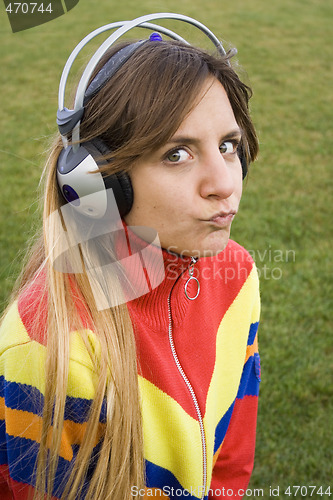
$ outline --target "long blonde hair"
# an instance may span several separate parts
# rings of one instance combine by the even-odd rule
[[[45,394],[43,420],[36,473],[36,498],[50,498],[54,487],[63,427],[69,366],[71,331],[80,331],[94,368],[95,394],[77,456],[63,489],[61,498],[73,500],[85,495],[88,500],[107,499],[130,499],[132,486],[145,487],[141,415],[135,342],[132,325],[126,304],[98,311],[86,273],[67,273],[56,271],[49,256],[56,243],[59,229],[50,216],[65,204],[56,182],[56,165],[62,146],[58,137],[47,162],[46,169],[43,222],[43,233],[32,250],[30,259],[20,275],[15,293],[15,297],[36,280],[36,276],[45,274],[41,295],[47,296],[47,355],[45,373]],[[102,138],[112,152],[112,162],[100,169],[108,173],[130,170],[140,158],[167,142],[194,105],[207,77],[214,76],[221,82],[227,93],[237,121],[243,133],[242,140],[249,160],[254,160],[258,150],[258,143],[247,105],[252,92],[239,78],[229,63],[230,56],[213,56],[199,49],[177,42],[159,42],[144,43],[104,87],[87,104],[81,126],[81,140],[86,141],[97,137]],[[96,464],[87,484],[87,474],[96,443],[100,443]],[[95,75],[108,58],[126,44],[120,44],[104,57],[96,69]],[[98,340],[98,348],[92,347],[88,335],[92,329]],[[106,400],[107,422],[100,424],[101,409]],[[115,280],[109,293],[121,293]],[[77,306],[78,300],[86,314],[79,314]],[[38,329],[39,321],[37,315],[34,328]]]

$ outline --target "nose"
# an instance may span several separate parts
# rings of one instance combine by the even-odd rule
[[[240,165],[235,165],[239,161],[238,157],[233,157],[232,160],[226,160],[218,148],[212,153],[207,154],[203,160],[201,166],[200,195],[204,198],[208,198],[227,199],[235,191],[238,173],[241,177],[241,172]]]

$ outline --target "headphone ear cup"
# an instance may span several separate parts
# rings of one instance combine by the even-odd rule
[[[96,219],[99,219],[105,216],[125,216],[131,209],[133,202],[133,191],[131,182],[127,173],[119,173],[111,175],[102,174],[101,172],[91,173],[106,165],[105,156],[110,154],[110,151],[103,141],[99,140],[95,140],[81,144],[75,153],[71,145],[61,151],[57,164],[57,177],[58,185],[62,194],[66,201],[72,205],[75,210],[85,216]],[[112,189],[114,200],[109,198],[108,189]],[[114,205],[115,200],[117,208],[116,213],[112,214],[115,210]]]
[[[94,173],[89,173],[97,170],[98,166],[95,161],[90,151],[81,145],[75,152],[72,146],[63,149],[60,154],[57,161],[57,180],[60,191],[67,202],[79,213],[85,216],[97,219],[102,218],[106,212],[107,208],[107,195],[102,175],[98,172]]]
[[[108,175],[102,174],[106,190],[112,188],[118,208],[121,217],[125,216],[131,209],[133,204],[133,190],[131,181],[129,175],[125,172]],[[84,145],[88,150],[91,144],[103,157],[110,155],[110,150],[104,142],[100,139],[97,138]],[[98,164],[98,158],[95,158],[96,163]]]

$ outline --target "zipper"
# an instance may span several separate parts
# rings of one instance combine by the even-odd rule
[[[198,297],[200,290],[200,285],[199,280],[195,277],[193,276],[194,272],[194,266],[198,259],[191,257],[191,263],[188,269],[189,273],[189,277],[185,285],[184,291],[187,298],[192,301],[196,299]],[[189,284],[192,280],[196,282],[197,287],[197,291],[195,295],[192,297],[188,295],[187,288]]]
[[[169,321],[168,330],[169,342],[171,349],[174,361],[180,374],[184,381],[190,394],[197,414],[200,430],[202,447],[203,461],[203,486],[202,491],[201,500],[204,500],[207,483],[207,448],[205,435],[204,428],[203,419],[197,399],[193,388],[182,367],[177,354],[175,347],[173,338],[172,321],[171,300],[172,288],[169,294],[168,299],[168,315]],[[192,257],[192,261],[190,267],[190,279],[192,278],[193,272],[193,266],[197,260]],[[174,286],[180,277],[183,273],[178,276],[178,278],[174,285]],[[201,289],[198,287],[199,291]],[[194,300],[193,298],[189,300]]]

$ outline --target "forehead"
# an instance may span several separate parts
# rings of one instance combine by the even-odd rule
[[[225,90],[221,83],[215,78],[209,78],[204,85],[200,94],[194,105],[181,124],[175,134],[175,136],[180,134],[185,135],[213,130],[223,134],[229,133],[231,129],[235,131],[238,127],[229,99]]]

